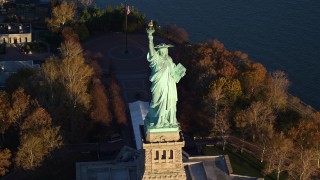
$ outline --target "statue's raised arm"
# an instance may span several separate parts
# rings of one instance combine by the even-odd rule
[[[153,40],[153,35],[152,35],[155,31],[153,27],[153,24],[151,20],[148,25],[148,26],[147,30],[146,30],[148,34],[149,44],[149,53],[151,57],[154,56],[155,52]]]

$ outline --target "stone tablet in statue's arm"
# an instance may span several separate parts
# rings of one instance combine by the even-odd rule
[[[179,64],[175,66],[174,71],[174,78],[176,83],[178,83],[183,76],[185,76],[186,70],[186,69],[183,65],[179,63]]]

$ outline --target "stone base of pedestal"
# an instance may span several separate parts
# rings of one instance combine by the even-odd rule
[[[182,135],[177,129],[171,128],[170,130],[166,130],[170,132],[161,132],[155,133],[152,129],[150,134],[150,129],[148,129],[147,134],[144,130],[141,131],[143,139],[142,148],[142,153],[140,157],[140,165],[138,169],[139,173],[139,178],[147,180],[148,179],[157,179],[180,180],[186,180],[186,175],[182,160],[182,148],[184,145],[184,141]]]
[[[146,141],[149,142],[153,142],[151,143],[158,142],[167,142],[178,141],[180,139],[180,135],[179,132],[164,132],[162,133],[147,133],[146,136]]]
[[[180,136],[179,132],[180,132],[179,126],[175,126],[177,127],[172,127],[154,128],[147,128],[146,133],[145,131],[146,142],[167,142],[178,141],[180,140]]]

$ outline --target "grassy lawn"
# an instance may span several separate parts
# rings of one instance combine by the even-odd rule
[[[208,147],[204,146],[203,149],[203,153],[206,155],[217,155],[228,154],[228,155],[230,159],[234,174],[244,175],[254,177],[262,177],[266,180],[272,180],[276,179],[276,176],[272,174],[271,176],[264,176],[263,173],[264,164],[260,163],[260,161],[256,158],[250,154],[245,152],[242,153],[233,147],[231,146],[226,146],[225,152],[221,149],[223,148],[219,146],[212,146]],[[285,179],[284,177],[280,178],[281,179]]]

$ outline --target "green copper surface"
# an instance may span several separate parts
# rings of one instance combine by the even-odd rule
[[[168,54],[168,47],[174,47],[171,45],[164,44],[160,44],[154,48],[153,37],[154,29],[147,29],[148,36],[149,42],[149,51],[147,55],[147,60],[149,61],[151,70],[150,80],[152,84],[151,86],[152,98],[150,105],[149,111],[146,117],[145,122],[146,132],[152,133],[165,132],[179,131],[179,126],[176,117],[176,106],[178,98],[176,85],[185,74],[186,70],[184,66],[180,64],[176,65]]]

